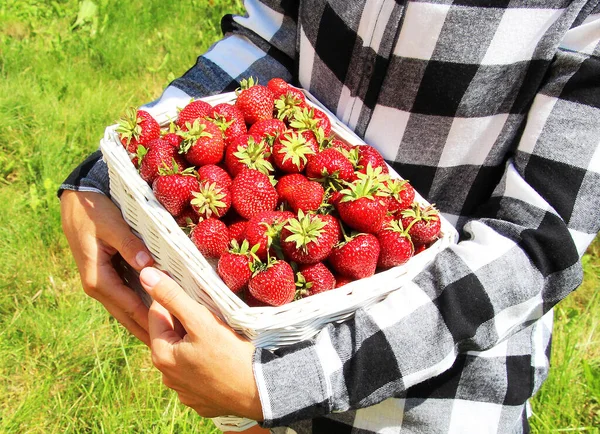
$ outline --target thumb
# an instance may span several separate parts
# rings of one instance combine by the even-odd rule
[[[198,329],[202,317],[201,306],[194,301],[178,284],[164,273],[152,267],[145,267],[140,274],[140,281],[145,289],[153,299],[179,320],[189,335],[197,335],[193,332]]]

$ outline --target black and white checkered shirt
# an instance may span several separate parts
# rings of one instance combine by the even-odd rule
[[[315,339],[273,351],[257,349],[254,367],[265,416],[264,425],[282,433],[290,426],[299,433],[527,433],[527,400],[539,389],[548,372],[553,306],[581,284],[582,271],[579,259],[600,228],[600,9],[597,1],[445,0],[412,1],[374,0],[352,1],[334,0],[266,1],[246,0],[247,16],[226,16],[222,22],[225,37],[199,58],[196,65],[166,89],[158,104],[234,90],[242,77],[255,76],[263,83],[276,75],[306,88],[360,136],[377,148],[401,175],[406,178],[456,226],[461,236],[459,244],[447,249],[407,287],[400,288],[375,306],[359,310],[351,321],[327,326]],[[105,169],[97,154],[73,172],[62,188],[107,190]]]

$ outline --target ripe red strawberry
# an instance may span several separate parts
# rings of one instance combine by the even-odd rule
[[[374,147],[367,145],[362,145],[354,147],[356,148],[357,152],[356,170],[362,173],[366,173],[369,163],[373,169],[381,166],[381,173],[388,174],[389,170],[385,161],[381,155]]]
[[[232,204],[237,213],[242,217],[248,220],[260,212],[269,210],[270,211],[274,210],[278,201],[278,195],[268,176],[254,169],[245,169],[234,178],[230,189],[232,196]]]
[[[116,130],[123,145],[129,153],[136,154],[138,145],[144,145],[150,141],[160,137],[160,126],[156,120],[145,110],[137,110],[134,108],[129,108],[126,112],[123,118],[119,119],[119,124]]]
[[[203,120],[212,113],[212,106],[208,103],[204,101],[200,100],[194,100],[189,103],[179,112],[177,122],[176,120],[177,126],[183,130],[186,130],[190,128],[196,120]]]
[[[227,171],[220,167],[216,165],[209,165],[211,164],[200,167],[197,172],[198,174],[198,178],[201,183],[207,181],[211,183],[216,183],[219,187],[224,188],[229,188],[231,184],[232,180],[230,176]]]
[[[274,96],[270,89],[266,86],[255,84],[251,76],[248,80],[241,80],[241,90],[237,91],[237,99],[235,105],[240,109],[244,116],[245,121],[249,126],[260,120],[272,118],[274,107]]]
[[[320,109],[312,107],[306,107],[302,109],[294,112],[294,117],[290,122],[290,126],[299,130],[309,130],[315,132],[318,136],[327,137],[331,134],[331,123],[328,116]]]
[[[286,196],[288,204],[296,214],[300,210],[304,211],[305,213],[309,211],[317,211],[323,202],[325,194],[323,187],[319,182],[313,181],[308,181],[295,186],[292,192]]]
[[[322,151],[310,159],[306,167],[305,172],[307,177],[325,183],[332,181],[351,181],[354,175],[354,169],[350,160],[339,151],[333,148],[329,148]]]
[[[168,141],[161,139],[155,139],[145,144],[138,146],[138,161],[141,161],[139,169],[140,175],[144,181],[151,185],[157,177],[160,168],[168,167],[172,167],[174,161],[181,170],[187,168],[187,162]]]
[[[161,169],[158,176],[153,182],[152,187],[155,197],[165,208],[168,212],[174,216],[179,216],[190,204],[193,192],[198,191],[199,187],[198,181],[193,171],[191,168],[180,171],[179,167],[175,164],[171,169]]]
[[[190,204],[190,206],[186,206],[182,213],[175,217],[175,220],[178,225],[179,226],[184,229],[190,229],[194,227],[199,221],[199,217],[197,213],[193,209]]]
[[[282,78],[277,77],[270,79],[267,83],[267,87],[271,90],[273,94],[275,99],[279,98],[282,95],[286,94],[289,88],[289,84]]]
[[[382,223],[387,211],[388,204],[387,199],[382,198],[383,193],[380,189],[380,185],[374,182],[372,178],[365,177],[354,182],[347,188],[340,191],[341,196],[337,201],[335,205],[342,221],[350,227],[360,232],[365,232],[375,234],[380,230]]]
[[[389,199],[388,212],[399,216],[400,212],[405,209],[411,208],[413,202],[415,198],[415,191],[411,184],[408,181],[400,179],[392,179],[384,183],[384,189],[389,195]]]
[[[255,260],[254,252],[250,248],[248,242],[245,240],[240,244],[235,240],[231,242],[231,247],[220,256],[217,266],[217,272],[226,285],[235,293],[239,293],[246,289],[252,275],[253,268],[253,264]]]
[[[185,159],[179,154],[177,148],[173,147],[168,141],[159,138],[151,141],[143,145],[138,145],[138,161],[142,161],[139,164],[139,173],[142,178],[151,185],[159,174],[159,169],[163,167],[172,167],[173,161],[182,169],[187,166]]]
[[[294,299],[295,291],[295,283],[294,272],[290,264],[282,260],[276,260],[255,272],[249,282],[248,287],[250,294],[257,299],[272,306],[280,306],[290,302]]]
[[[350,283],[356,279],[336,273],[334,273],[334,276],[336,280],[336,283],[335,288],[338,288]]]
[[[251,246],[258,246],[255,252],[256,256],[263,261],[267,259],[268,254],[277,255],[276,251],[280,249],[280,234],[283,227],[287,223],[290,218],[295,218],[294,214],[288,211],[263,211],[251,218],[247,223],[244,236]]]
[[[338,138],[334,137],[335,138],[332,138],[329,144],[331,148],[332,147],[335,148],[343,152],[346,151],[348,152],[351,151],[352,147],[351,145]]]
[[[207,120],[196,120],[191,124],[187,123],[188,127],[187,131],[180,131],[179,133],[184,139],[181,146],[180,151],[185,157],[188,162],[196,166],[201,166],[209,164],[217,164],[222,160],[225,147],[225,143],[223,139],[221,130],[213,123]]]
[[[244,118],[243,113],[234,105],[226,103],[221,103],[214,106],[211,113],[210,118],[222,131],[226,144],[229,144],[236,137],[243,134],[247,134],[248,130]]]
[[[380,245],[380,252],[377,267],[385,269],[404,264],[414,255],[414,246],[408,233],[402,226],[400,221],[392,219],[385,225],[382,228],[376,235]]]
[[[251,126],[249,130],[248,134],[252,135],[257,138],[264,139],[271,145],[281,134],[287,130],[287,126],[282,121],[278,119],[271,118],[258,121]]]
[[[189,235],[191,240],[205,258],[218,258],[227,250],[230,239],[227,227],[222,221],[215,218],[209,218],[200,221],[192,230]]]
[[[251,135],[246,134],[236,137],[227,148],[225,152],[225,165],[230,175],[234,177],[242,171],[248,168],[257,170],[267,175],[275,170],[270,162],[271,152],[270,148],[266,142]]]
[[[257,299],[253,296],[250,293],[248,289],[246,289],[243,294],[243,298],[246,304],[250,307],[269,307],[270,305],[261,301]]]
[[[308,156],[316,154],[317,151],[308,144],[302,135],[292,130],[289,130],[277,138],[273,144],[272,153],[275,165],[282,171],[288,173],[301,173],[304,169],[308,161]]]
[[[427,245],[433,242],[440,236],[441,228],[441,221],[439,211],[432,205],[421,207],[418,203],[414,202],[412,208],[401,211],[402,219],[402,225],[408,231],[415,246],[418,246],[423,244]]]
[[[313,264],[304,264],[299,266],[299,270],[297,274],[297,297],[305,297],[310,296],[336,288],[336,279],[329,269],[321,262]]]
[[[276,190],[279,196],[280,200],[284,201],[288,201],[288,194],[292,194],[296,186],[300,184],[305,182],[309,182],[308,178],[307,178],[302,174],[287,174],[280,177],[276,186]]]
[[[331,253],[333,246],[340,240],[340,228],[338,220],[331,215],[304,214],[301,210],[296,218],[290,219],[286,225],[282,229],[280,238],[281,246],[285,258],[301,264],[309,264],[319,262],[325,259]]]
[[[227,212],[231,205],[231,195],[229,188],[221,186],[215,182],[203,181],[205,182],[199,182],[199,188],[197,192],[193,192],[193,197],[191,200],[191,206],[198,215],[200,219],[205,219],[210,217],[219,218],[223,217]]]
[[[289,86],[285,93],[281,94],[275,98],[275,116],[281,120],[288,124],[295,118],[295,113],[302,110],[307,107],[305,96],[300,90]]]
[[[375,273],[376,268],[380,251],[379,243],[376,237],[372,234],[361,233],[348,238],[343,242],[335,246],[328,258],[328,262],[336,272],[354,279],[360,279],[371,276]]]
[[[241,219],[234,222],[228,224],[229,233],[230,235],[230,239],[239,242],[237,243],[242,243],[245,238],[245,234],[247,225],[249,221]]]
[[[175,132],[168,132],[168,133],[163,134],[162,139],[167,142],[173,147],[178,149],[180,145],[183,140],[183,138]]]

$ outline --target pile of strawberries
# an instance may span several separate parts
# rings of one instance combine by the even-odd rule
[[[213,105],[201,100],[193,100],[179,111],[177,120],[164,129],[145,111],[132,109],[120,122],[117,132],[140,175],[152,188],[157,199],[173,216],[206,258],[218,258],[217,271],[227,286],[252,306],[279,306],[297,299],[332,289],[406,262],[415,254],[430,246],[440,235],[440,215],[433,206],[424,206],[415,201],[415,191],[406,180],[391,177],[384,159],[372,146],[350,144],[332,134],[330,118],[322,111],[307,102],[303,93],[280,78],[274,78],[265,85],[256,84],[251,78],[242,82],[233,102]]]

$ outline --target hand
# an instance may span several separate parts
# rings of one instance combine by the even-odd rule
[[[153,363],[163,374],[163,381],[166,386],[176,391],[182,403],[192,408],[203,417],[214,417],[226,415],[233,415],[245,417],[255,420],[262,420],[262,409],[256,384],[254,378],[252,365],[254,350],[254,346],[213,315],[208,309],[194,301],[183,291],[179,285],[165,274],[154,268],[149,267],[142,270],[139,281],[154,300],[149,313],[149,328]],[[183,332],[176,327],[179,321],[183,327]]]
[[[107,197],[100,193],[64,191],[61,197],[61,209],[62,227],[68,241],[78,268],[85,293],[100,301],[109,312],[132,333],[146,345],[150,344],[148,329],[148,309],[137,294],[125,285],[115,270],[110,258],[119,253],[134,268],[139,271],[144,267],[153,263],[150,253],[141,240],[133,234],[115,204]]]

